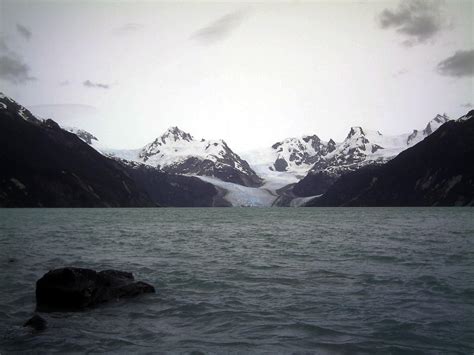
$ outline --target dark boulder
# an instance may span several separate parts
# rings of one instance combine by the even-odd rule
[[[35,315],[23,324],[24,327],[29,327],[36,331],[42,331],[46,329],[47,327],[47,322],[45,319],[38,315]]]
[[[101,304],[108,301],[137,296],[144,293],[155,293],[154,287],[144,282],[136,281],[131,273],[114,270],[106,270],[98,272],[90,269],[68,267],[66,268],[54,269],[45,274],[36,284],[36,300],[37,310],[49,312],[58,311],[78,311]]]

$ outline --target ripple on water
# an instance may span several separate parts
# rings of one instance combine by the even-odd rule
[[[324,354],[359,353],[472,353],[474,328],[474,216],[471,209],[363,209],[319,209],[104,209],[0,210],[0,340],[0,352],[191,352],[199,353],[256,352],[315,352]],[[113,302],[88,312],[44,314],[50,327],[42,333],[34,333],[21,326],[34,312],[34,282],[50,269],[67,265],[100,269],[124,269],[157,286],[157,294],[126,301]]]

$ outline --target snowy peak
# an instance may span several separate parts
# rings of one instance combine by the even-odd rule
[[[64,126],[60,127],[67,131],[73,133],[86,143],[92,146],[95,146],[97,142],[98,144],[98,139],[92,134],[82,129],[77,128],[75,127],[71,127]]]
[[[281,172],[288,171],[297,172],[301,170],[307,170],[324,155],[327,153],[327,145],[316,135],[308,135],[300,137],[287,138],[272,145],[272,162],[269,167],[272,170]]]
[[[149,144],[139,150],[136,161],[159,168],[170,173],[217,177],[224,181],[233,182],[243,185],[250,186],[256,186],[260,184],[261,180],[251,168],[248,163],[233,152],[224,140],[195,140],[191,134],[183,131],[177,127],[171,127],[162,135]]]
[[[351,127],[351,128],[345,140],[341,144],[337,145],[332,141],[330,146],[331,152],[328,148],[328,154],[324,156],[324,159],[317,164],[315,164],[315,168],[320,169],[337,166],[337,167],[350,166],[357,164],[367,159],[368,156],[384,148],[381,144],[384,140],[383,135],[378,131],[372,131],[364,129],[361,127]]]
[[[65,126],[60,127],[57,123],[51,119],[38,118],[32,114],[29,110],[17,103],[16,101],[0,92],[0,111],[4,110],[13,115],[24,120],[35,124],[45,126],[43,127],[57,128],[59,127],[66,131],[74,134],[86,143],[96,148],[96,143],[98,143],[98,139],[93,135],[85,130],[73,127],[69,127]]]
[[[424,129],[420,131],[415,129],[408,137],[406,141],[407,145],[410,146],[416,144],[431,134],[439,128],[443,124],[449,121],[451,119],[445,114],[442,115],[438,114],[431,120],[428,123]]]
[[[28,110],[24,107],[17,103],[16,101],[0,92],[0,111],[6,111],[16,116],[17,117],[21,117],[23,120],[38,124],[42,122],[42,121],[38,119]]]
[[[364,136],[365,135],[364,130],[359,126],[353,126],[355,127],[351,127],[350,131],[346,138],[347,139],[352,139],[350,138],[355,137]]]
[[[365,129],[361,127],[351,127],[350,131],[346,138],[337,148],[335,154],[343,155],[344,156],[342,160],[346,163],[354,163],[364,159],[368,155],[374,153],[383,148],[384,136],[378,131],[373,131]],[[332,156],[331,154],[328,156],[329,160]]]
[[[163,134],[147,145],[139,152],[139,157],[144,159],[145,162],[151,156],[157,154],[161,152],[161,147],[168,145],[179,145],[182,143],[190,142],[194,141],[193,137],[189,134],[179,129],[179,128],[175,126],[167,129]]]
[[[365,137],[369,136],[376,137],[382,137],[382,133],[378,131],[373,131],[365,129],[359,126],[352,126],[349,133],[346,138],[346,139],[350,139],[354,137],[361,137],[361,136]]]
[[[474,118],[474,110],[470,110],[466,115],[462,116],[461,117],[456,120],[458,121],[466,121],[472,118]]]
[[[194,140],[192,136],[188,133],[187,133],[175,126],[168,128],[164,134],[159,138],[161,142],[166,144],[167,142],[172,141],[178,141],[183,140],[189,142],[193,140]]]
[[[439,114],[429,122],[426,127],[423,131],[424,135],[427,136],[431,134],[436,130],[443,124],[450,120],[450,118],[445,114],[441,115]]]
[[[301,151],[302,150],[312,150],[310,149],[316,150],[320,148],[321,141],[317,135],[313,135],[311,136],[305,136],[296,138],[296,137],[291,138],[287,138],[282,141],[276,143],[272,145],[272,149],[279,153],[283,152],[285,150],[292,150],[296,149]]]
[[[335,147],[333,151],[328,153],[323,160],[315,164],[311,170],[313,173],[318,172],[325,171],[339,176],[342,172],[355,170],[364,165],[386,162],[394,157],[407,148],[416,144],[434,132],[443,124],[450,119],[445,113],[444,115],[438,115],[431,120],[423,130],[415,130],[410,134],[404,134],[396,136],[385,136],[378,131],[368,130],[361,127],[352,127],[344,141]]]
[[[156,160],[159,166],[163,167],[174,163],[178,160],[190,156],[197,156],[214,161],[220,156],[224,156],[229,149],[226,143],[222,140],[206,140],[202,139],[199,141],[195,140],[192,135],[175,126],[167,129],[160,137],[156,138],[153,142],[148,144],[140,150],[139,157],[146,161],[153,158],[153,165]]]

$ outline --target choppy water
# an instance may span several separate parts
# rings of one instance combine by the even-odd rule
[[[236,209],[34,209],[0,210],[0,352],[46,351],[73,352],[93,351],[130,352],[310,352],[334,354],[347,353],[473,353],[474,346],[474,210],[453,208],[380,209]],[[31,333],[20,326],[34,313],[34,282],[50,269],[68,265],[101,269],[113,268],[131,271],[135,276],[156,286],[158,294],[106,305],[81,313],[44,314],[50,327],[42,333]]]

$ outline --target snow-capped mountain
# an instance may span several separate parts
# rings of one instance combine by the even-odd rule
[[[438,114],[435,118],[432,119],[422,131],[415,130],[408,136],[407,141],[407,146],[411,146],[419,142],[431,134],[439,128],[443,124],[451,119],[445,114],[441,115]]]
[[[393,136],[387,136],[378,131],[370,130],[360,127],[352,127],[343,142],[337,143],[330,139],[327,143],[314,134],[301,137],[287,138],[274,144],[271,148],[258,151],[252,151],[242,154],[254,169],[262,176],[273,176],[272,172],[286,172],[298,178],[307,174],[310,170],[317,171],[325,169],[336,174],[349,170],[353,170],[362,165],[385,162],[396,156],[402,151],[424,139],[450,119],[445,115],[436,115],[423,130],[415,130],[410,134],[405,134]]]
[[[58,138],[65,145],[58,149],[77,146],[94,162],[99,155],[82,142],[87,144],[103,155],[115,158],[115,162],[108,160],[102,161],[127,172],[137,185],[152,197],[152,201],[162,205],[205,206],[269,206],[273,205],[298,206],[325,192],[342,175],[367,165],[378,165],[391,160],[401,152],[419,143],[450,119],[445,115],[437,115],[422,129],[410,133],[393,136],[387,136],[378,131],[353,126],[343,142],[324,141],[315,135],[284,139],[267,148],[236,155],[223,140],[199,140],[176,127],[172,127],[152,142],[139,149],[129,150],[108,149],[102,146],[96,136],[82,129],[65,126],[61,127],[51,119],[42,119],[0,92],[0,114],[6,120],[16,117],[15,126],[23,124],[26,129],[31,126],[37,127],[38,135],[31,133],[33,137],[45,135]],[[465,121],[474,115],[473,110],[456,121]],[[57,142],[53,139],[48,151],[53,153]],[[37,159],[35,151],[32,151],[33,162]],[[18,173],[13,182],[17,187]],[[22,176],[21,185],[28,178]],[[80,138],[81,142],[70,133]],[[193,177],[179,175],[193,175]]]
[[[34,116],[30,111],[16,102],[16,101],[0,92],[0,110],[5,110],[10,113],[22,118],[23,120],[35,123],[40,123],[41,121]]]
[[[312,167],[311,171],[318,171],[325,170],[340,176],[342,172],[355,170],[364,165],[378,163],[383,163],[393,158],[403,151],[419,142],[434,132],[443,124],[450,119],[445,115],[438,115],[431,120],[423,130],[415,130],[410,134],[404,134],[393,136],[388,136],[384,135],[378,131],[368,130],[361,127],[352,127],[349,133],[344,141],[336,147],[334,151],[327,154],[324,159],[317,163]]]
[[[306,206],[474,206],[474,152],[473,148],[474,134],[474,110],[466,115],[442,125],[422,141],[397,156],[385,164],[370,166],[345,174],[334,183],[322,196],[306,200]]]
[[[170,128],[152,142],[139,149],[129,150],[106,149],[100,146],[96,137],[90,133],[81,129],[66,127],[62,128],[78,135],[81,139],[105,155],[152,166],[170,174],[195,175],[207,182],[211,183],[223,192],[224,196],[232,205],[245,206],[262,206],[276,203],[284,205],[301,197],[318,195],[325,192],[341,174],[355,170],[363,166],[384,163],[390,160],[406,149],[416,144],[428,136],[450,119],[445,115],[437,115],[423,129],[395,136],[385,136],[381,132],[359,127],[352,127],[343,142],[337,143],[333,140],[323,141],[316,135],[308,135],[285,139],[274,144],[270,148],[244,152],[240,156],[233,152],[223,140],[196,140],[192,135],[181,130],[177,127]]]
[[[368,130],[361,127],[352,127],[349,133],[343,142],[336,145],[336,148],[314,164],[304,179],[300,180],[293,190],[296,195],[303,196],[317,195],[325,192],[328,187],[342,174],[348,172],[356,170],[363,166],[384,163],[394,158],[400,153],[410,147],[418,143],[438,129],[441,125],[450,120],[446,115],[438,115],[431,120],[423,130],[415,130],[410,134],[404,134],[393,136],[386,136],[378,131]]]
[[[332,139],[328,142],[323,142],[316,134],[311,136],[304,136],[300,138],[288,138],[280,142],[276,143],[271,147],[276,157],[273,164],[269,169],[277,171],[292,171],[305,170],[321,160],[323,156],[335,149],[335,143]]]
[[[268,171],[273,172],[288,173],[297,176],[304,176],[310,168],[329,152],[333,152],[337,144],[331,139],[327,142],[323,141],[316,135],[305,135],[307,136],[287,138],[274,144],[269,148],[246,152],[242,154],[255,170],[263,175],[279,175],[269,173]]]
[[[28,110],[10,98],[0,93],[0,165],[0,207],[143,207],[156,205],[131,178],[120,164],[103,156],[72,134],[64,130],[52,119],[43,120],[36,117]]]
[[[461,121],[459,122],[470,120],[468,119],[474,118],[474,110],[470,110],[466,115],[462,116],[456,120],[459,121]]]
[[[6,110],[12,113],[16,113],[18,117],[20,117],[25,120],[35,123],[47,122],[49,120],[34,115],[27,109],[16,102],[16,101],[0,92],[0,110]],[[74,127],[61,126],[61,128],[78,136],[82,140],[93,147],[97,147],[98,139],[94,135],[82,129]]]
[[[169,173],[215,177],[223,181],[242,185],[255,187],[260,185],[262,180],[252,169],[246,161],[242,159],[229,148],[225,141],[221,140],[196,140],[190,134],[183,131],[176,127],[171,127],[166,132],[156,139],[139,150],[131,151],[110,151],[110,154],[126,159],[144,163],[158,168]]]
[[[73,133],[86,143],[94,147],[98,146],[98,138],[97,138],[92,134],[82,129],[74,127],[61,126],[61,129],[62,128],[67,131]]]

